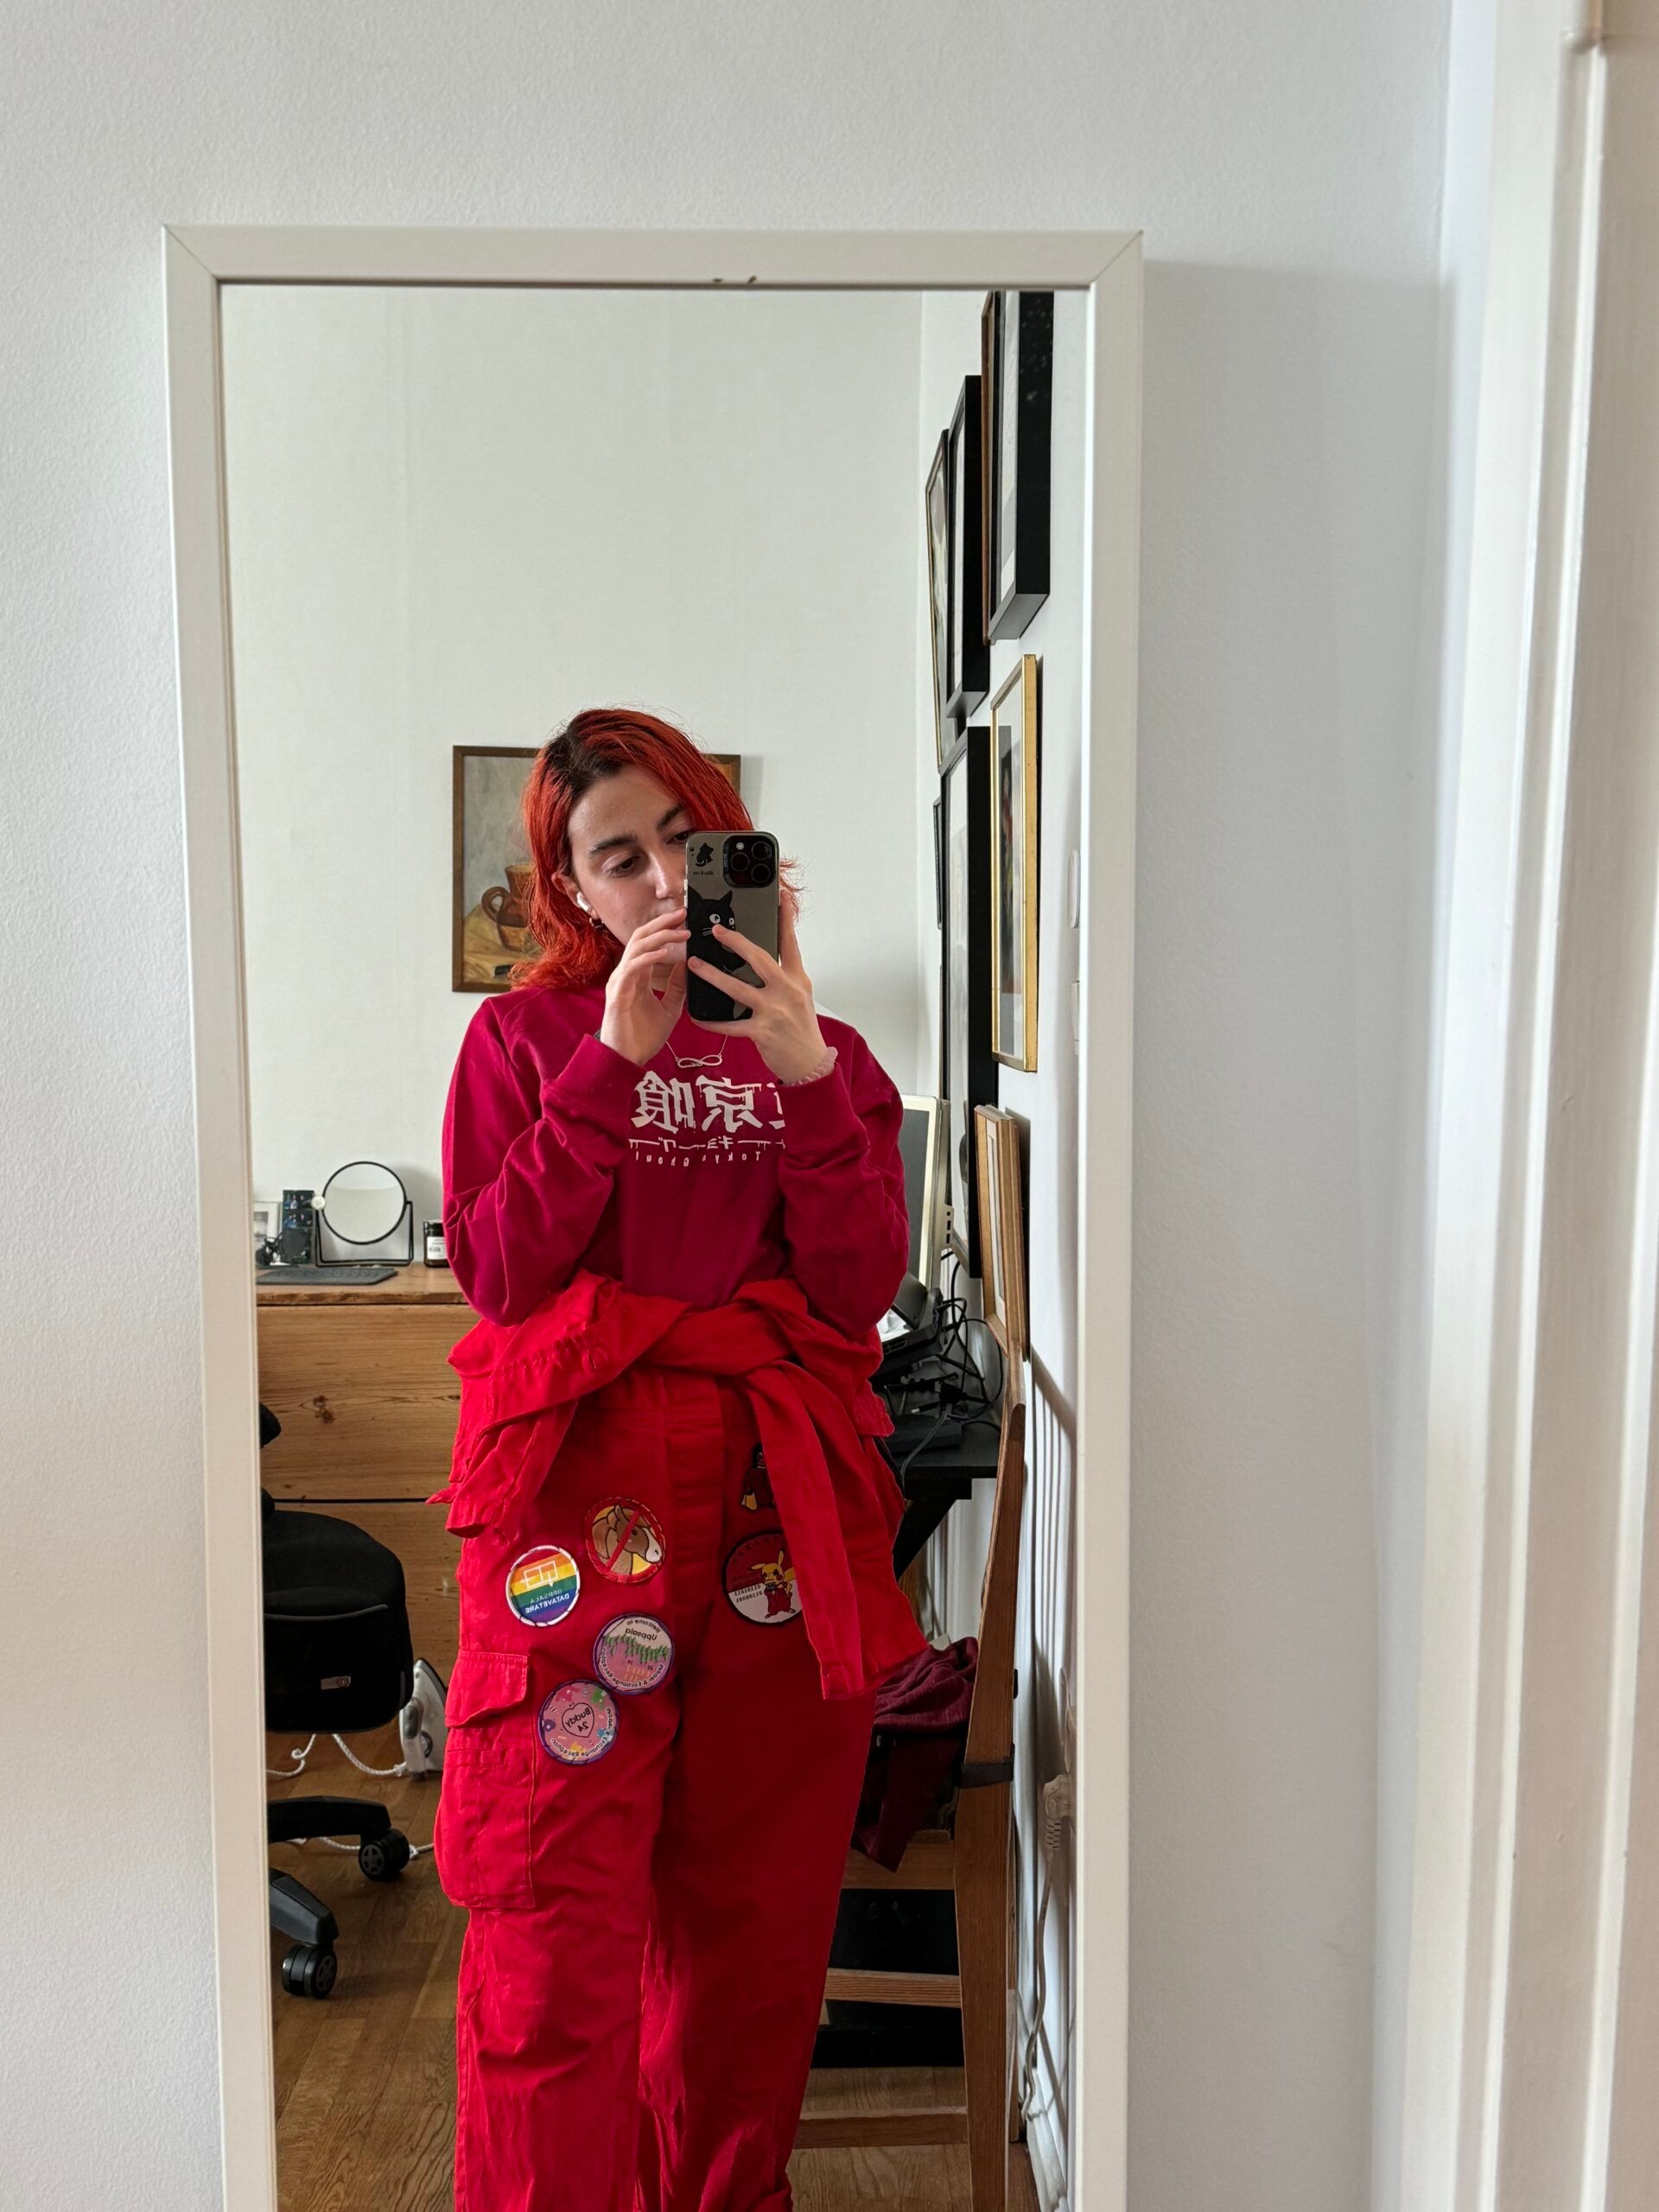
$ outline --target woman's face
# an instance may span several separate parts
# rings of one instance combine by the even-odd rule
[[[635,929],[684,903],[685,845],[694,824],[675,796],[642,768],[629,766],[592,784],[573,807],[567,825],[573,870],[562,879],[568,892],[583,896],[601,923],[620,943],[626,943]],[[684,946],[675,945],[672,958],[683,962]]]

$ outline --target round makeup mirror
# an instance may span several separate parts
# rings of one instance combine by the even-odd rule
[[[378,1161],[359,1160],[343,1165],[329,1176],[316,1202],[320,1224],[337,1242],[358,1247],[378,1244],[398,1232],[413,1217],[407,1192],[397,1173]]]

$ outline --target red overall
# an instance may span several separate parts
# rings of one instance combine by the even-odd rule
[[[461,1632],[434,1852],[445,1892],[468,1912],[458,1994],[455,2212],[788,2212],[788,2161],[808,2073],[842,1878],[869,1748],[877,1681],[926,1645],[891,1569],[901,1496],[874,1440],[891,1425],[868,1381],[880,1351],[857,1306],[874,1292],[849,1271],[861,1192],[888,1192],[887,1151],[875,1167],[840,1076],[796,1102],[799,1176],[818,1160],[823,1185],[794,1217],[778,1203],[791,1132],[759,1161],[772,1192],[726,1185],[766,1227],[753,1276],[701,1306],[581,1265],[524,1313],[505,1298],[451,1352],[462,1383],[448,1524],[461,1533]],[[575,1076],[543,1077],[541,1142],[564,1145],[599,1099],[599,1147],[623,1135],[639,1071],[618,1073],[590,1033]],[[784,1261],[818,1236],[835,1294],[818,1305]],[[499,1213],[489,1223],[490,1266],[503,1281],[531,1278],[522,1249],[502,1250]],[[661,1205],[709,1205],[698,1177],[669,1173]],[[820,1229],[811,1215],[841,1175],[843,1218]],[[447,1190],[458,1153],[446,1134]],[[663,1232],[690,1236],[682,1213]]]

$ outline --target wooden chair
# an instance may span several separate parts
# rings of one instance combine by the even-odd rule
[[[1017,1587],[1025,1477],[1025,1407],[1011,1375],[1002,1416],[989,1548],[982,1586],[976,1678],[960,1779],[941,1809],[941,1824],[916,1833],[898,1870],[889,1872],[855,1849],[849,1852],[843,1888],[952,1891],[960,1969],[954,1975],[876,1969],[830,1969],[825,1999],[961,2009],[966,2100],[962,2106],[803,2117],[795,2140],[797,2149],[968,2144],[974,2212],[1006,2212],[1010,2144],[1021,2132],[1016,2076],[1016,1899],[1012,1874],[1014,1667]]]

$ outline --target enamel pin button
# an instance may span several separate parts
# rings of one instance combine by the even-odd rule
[[[579,1680],[563,1682],[546,1697],[538,1713],[537,1728],[543,1747],[555,1758],[567,1764],[585,1765],[605,1755],[615,1738],[619,1712],[610,1691],[596,1681]]]
[[[506,1603],[516,1618],[533,1627],[549,1627],[563,1618],[575,1605],[581,1586],[580,1569],[573,1554],[561,1545],[538,1545],[519,1555],[510,1568],[505,1583]]]
[[[671,1633],[664,1621],[645,1613],[628,1613],[613,1618],[598,1632],[594,1647],[594,1666],[599,1679],[621,1694],[639,1694],[656,1689],[666,1680],[673,1664],[674,1647]]]
[[[596,1568],[611,1582],[631,1585],[650,1580],[660,1568],[666,1551],[663,1534],[654,1514],[638,1500],[610,1497],[589,1507],[586,1518],[588,1551]]]
[[[774,1528],[759,1531],[741,1541],[728,1554],[724,1569],[724,1587],[729,1602],[743,1618],[759,1624],[775,1625],[796,1618],[801,1611],[798,1588],[782,1529]]]
[[[762,1447],[756,1444],[740,1497],[741,1507],[754,1513],[766,1507],[775,1509],[776,1502],[766,1469]]]

